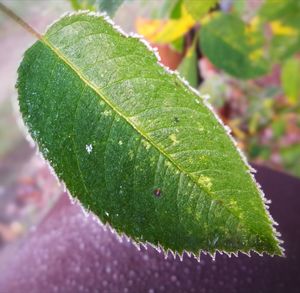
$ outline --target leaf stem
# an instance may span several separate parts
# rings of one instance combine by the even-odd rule
[[[14,12],[5,5],[2,3],[0,3],[0,9],[1,11],[12,19],[21,26],[28,32],[40,40],[42,39],[42,35],[39,33],[25,21]]]

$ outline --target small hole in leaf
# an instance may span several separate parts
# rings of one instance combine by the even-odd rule
[[[153,192],[156,197],[160,197],[162,192],[161,193],[161,189],[159,188],[157,188],[153,191],[155,192]]]

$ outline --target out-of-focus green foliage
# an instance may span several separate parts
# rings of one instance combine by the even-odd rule
[[[76,10],[85,10],[85,9],[94,11],[98,10],[100,11],[107,12],[109,16],[113,16],[117,10],[122,4],[125,0],[108,0],[110,1],[104,0],[70,0],[72,7]]]
[[[270,43],[270,57],[274,62],[278,63],[282,63],[285,59],[289,58],[295,54],[296,53],[300,51],[300,42],[299,31],[297,34],[287,35],[282,34],[278,34],[274,35]],[[274,23],[273,26],[274,28]]]
[[[300,17],[299,19],[300,11],[300,2],[297,0],[265,0],[265,1],[261,8],[260,13],[259,13],[262,18],[269,21],[279,21],[285,26],[290,26],[296,28],[298,31],[300,27]]]
[[[199,20],[211,9],[216,6],[216,4],[220,1],[218,0],[207,0],[203,1],[191,0],[184,0],[184,5],[186,6],[188,11],[192,16],[195,20]]]
[[[195,45],[193,45],[188,51],[186,55],[186,56],[181,63],[178,68],[179,74],[185,78],[185,79],[189,81],[190,85],[195,88],[197,88],[198,84],[197,67],[197,58],[195,50]]]
[[[295,53],[300,51],[300,2],[293,0],[266,0],[264,4],[261,8],[258,14],[262,22],[267,23],[271,29],[272,33],[272,38],[270,44],[270,56],[274,61],[280,63],[291,56]]]
[[[204,54],[217,67],[224,70],[228,73],[234,76],[242,79],[247,78],[251,78],[265,74],[268,72],[268,64],[264,56],[262,45],[263,35],[260,30],[252,29],[247,30],[246,24],[237,16],[233,14],[215,13],[212,18],[208,22],[204,24],[200,32],[200,44]]]
[[[281,80],[284,92],[287,97],[292,104],[296,104],[299,100],[300,96],[300,60],[295,58],[292,58],[287,60],[284,64],[282,69]]]
[[[281,149],[281,154],[285,168],[295,175],[300,177],[300,144],[296,144]]]
[[[233,7],[236,13],[238,13],[238,15],[242,16],[244,14],[246,5],[246,0],[241,0],[237,1],[233,1]]]

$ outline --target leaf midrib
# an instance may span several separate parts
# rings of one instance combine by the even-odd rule
[[[208,195],[213,200],[217,200],[219,199],[203,185],[198,182],[198,178],[195,178],[193,175],[186,171],[172,158],[161,148],[149,137],[140,129],[127,117],[119,110],[117,106],[112,103],[101,91],[101,90],[84,76],[76,65],[69,61],[65,55],[48,40],[46,36],[42,36],[40,41],[49,48],[68,66],[77,74],[79,78],[95,92],[107,105],[121,117],[132,127],[141,135],[141,137],[147,141],[173,164],[177,168],[179,172],[186,175],[191,181]],[[225,209],[239,220],[241,218],[231,210],[228,206],[224,205]]]

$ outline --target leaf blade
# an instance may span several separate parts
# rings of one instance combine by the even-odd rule
[[[281,254],[281,249],[271,227],[272,223],[264,209],[259,190],[253,181],[244,162],[223,128],[203,101],[173,74],[169,74],[158,64],[155,56],[137,39],[124,37],[102,18],[83,13],[67,16],[50,27],[43,40],[37,43],[27,52],[20,68],[18,85],[20,108],[25,121],[45,156],[73,195],[79,198],[85,207],[91,209],[104,222],[109,222],[119,233],[124,232],[138,242],[147,242],[181,253],[186,250],[196,254],[200,249],[214,253],[218,250],[230,252],[255,250],[259,252],[267,251],[271,254]],[[98,52],[96,56],[89,52]],[[220,157],[227,160],[223,163]]]
[[[262,42],[263,38],[262,32],[258,30],[248,31],[244,22],[238,17],[232,14],[215,13],[209,21],[204,24],[200,32],[200,45],[204,53],[215,66],[236,77],[242,79],[249,79],[266,74],[269,70],[269,65],[267,61],[264,57],[263,46]]]
[[[192,0],[185,0],[184,3],[187,8],[188,12],[192,15],[195,20],[200,20],[205,14],[209,12],[209,10],[213,8],[217,5],[219,1],[217,0],[198,1]]]

